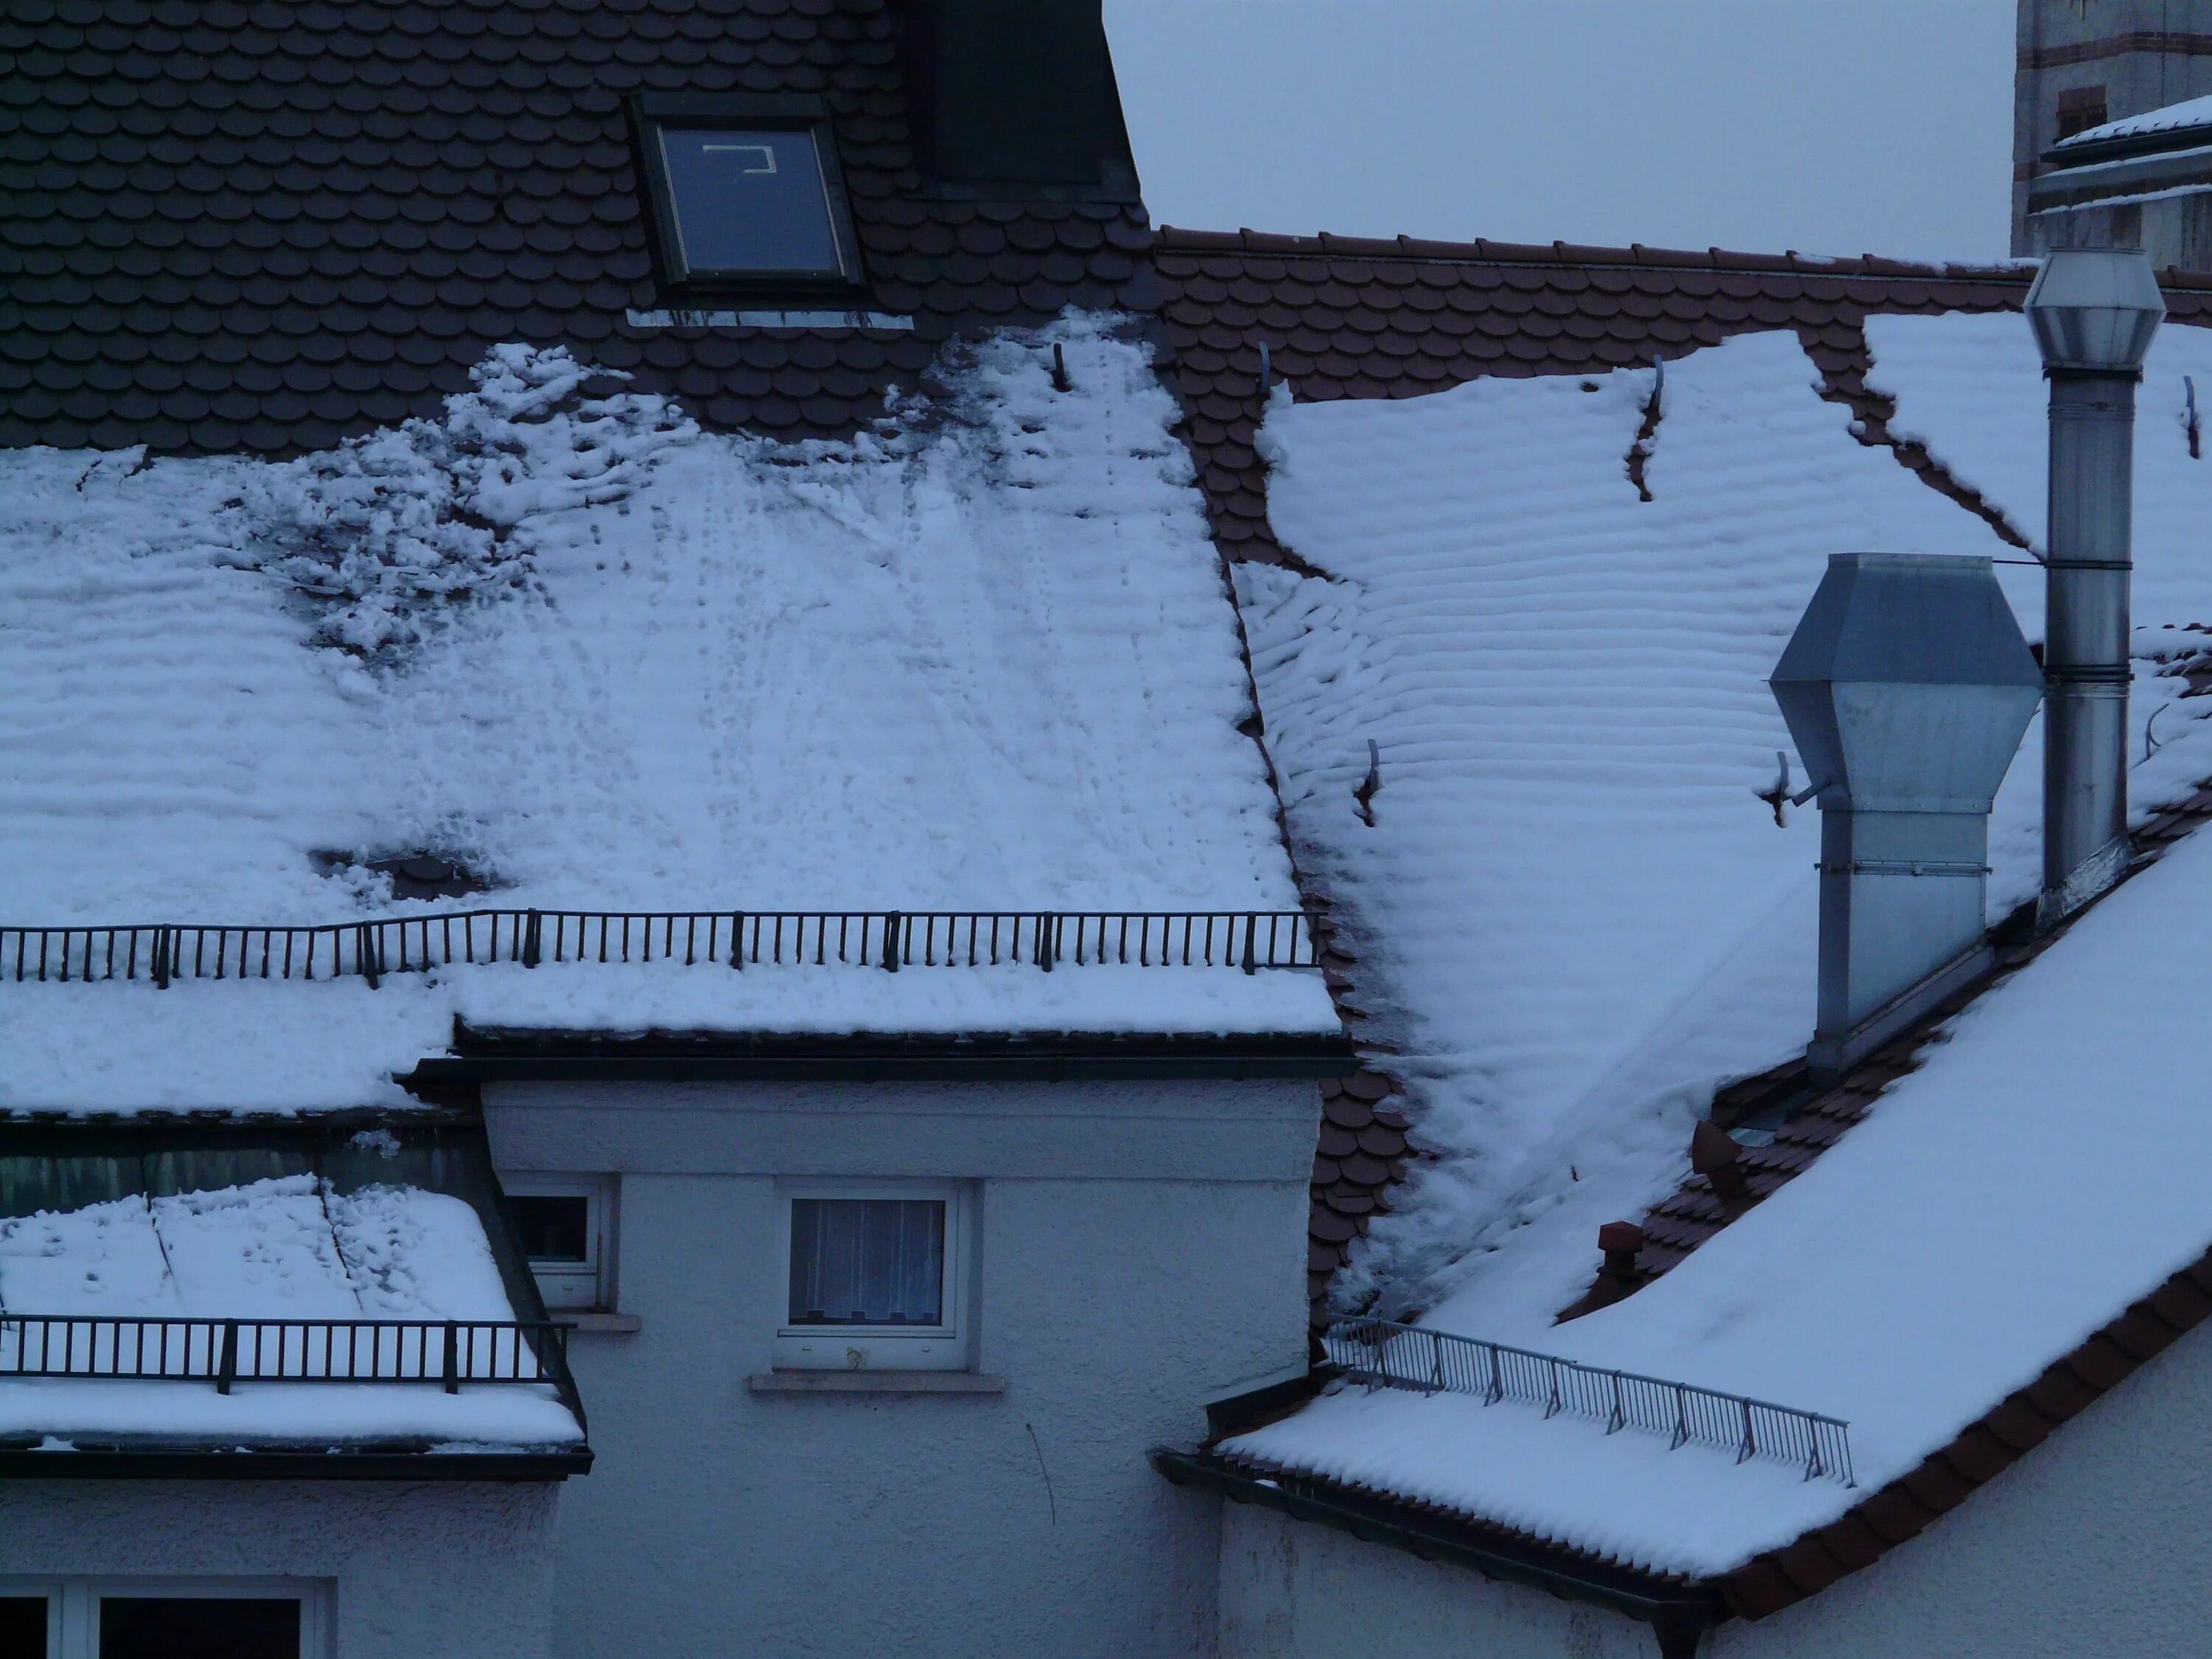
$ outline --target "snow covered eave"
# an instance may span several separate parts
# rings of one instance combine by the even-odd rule
[[[453,1056],[426,1058],[400,1083],[419,1092],[480,1083],[595,1079],[650,1082],[747,1081],[1037,1081],[1160,1079],[1322,1079],[1348,1075],[1358,1065],[1352,1042],[1340,1030],[1242,1032],[1023,1031],[823,1033],[688,1031],[599,1032],[459,1024]]]
[[[357,1480],[428,1481],[557,1481],[589,1473],[595,1456],[588,1446],[545,1447],[495,1445],[465,1447],[441,1443],[415,1445],[347,1444],[191,1447],[171,1443],[76,1443],[58,1447],[0,1447],[0,1480],[28,1479]]]

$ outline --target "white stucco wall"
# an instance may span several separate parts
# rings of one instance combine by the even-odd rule
[[[2191,1333],[1915,1540],[1810,1600],[1754,1624],[1724,1626],[1711,1646],[1713,1659],[2070,1659],[2099,1654],[2145,1659],[2202,1655],[2212,1648],[2212,1324]]]
[[[1305,1336],[1304,1229],[1318,1094],[1310,1082],[667,1086],[600,1092],[583,1085],[495,1088],[486,1099],[495,1158],[504,1170],[618,1174],[620,1307],[643,1321],[634,1336],[580,1335],[571,1349],[599,1462],[564,1496],[557,1599],[562,1656],[921,1655],[1189,1656],[1212,1652],[1218,1502],[1168,1485],[1144,1461],[1150,1446],[1200,1437],[1205,1400],[1304,1368]],[[976,1370],[1008,1379],[1004,1395],[787,1397],[751,1393],[745,1378],[768,1370],[782,1306],[778,1179],[838,1177],[962,1179],[978,1196]]]
[[[1342,1659],[1365,1653],[1388,1654],[1391,1659],[1647,1659],[1659,1651],[1651,1632],[1604,1608],[1562,1601],[1540,1590],[1488,1581],[1467,1568],[1426,1562],[1402,1550],[1370,1545],[1330,1527],[1297,1520],[1260,1505],[1231,1503],[1224,1507],[1219,1600],[1219,1659]]]
[[[559,1487],[550,1483],[45,1480],[0,1481],[0,1577],[282,1577],[322,1581],[331,1587],[337,1659],[540,1659],[550,1651],[554,1523]]]
[[[1702,1650],[1711,1659],[2075,1659],[2094,1654],[2160,1659],[2205,1653],[2212,1633],[2212,1324],[2188,1335],[1922,1534],[1810,1600],[1759,1622],[1729,1621],[1716,1630]],[[1222,1526],[1221,1659],[1316,1659],[1364,1650],[1383,1629],[1398,1659],[1626,1659],[1658,1653],[1650,1629],[1611,1613],[1501,1583],[1256,1507],[1231,1504]]]

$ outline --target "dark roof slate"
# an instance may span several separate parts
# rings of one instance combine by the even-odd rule
[[[1134,203],[934,199],[924,192],[909,145],[903,77],[884,0],[0,0],[0,445],[149,446],[161,453],[293,452],[434,409],[494,343],[566,344],[580,358],[633,374],[639,389],[675,393],[708,425],[795,436],[847,433],[877,411],[887,386],[912,383],[948,337],[994,324],[1039,322],[1069,305],[1148,311],[1153,301],[1146,215]],[[872,295],[854,304],[915,319],[914,331],[635,328],[625,313],[703,304],[658,292],[630,155],[625,98],[638,91],[811,93],[828,102]]]

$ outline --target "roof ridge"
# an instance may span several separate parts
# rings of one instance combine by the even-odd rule
[[[1291,257],[1431,259],[1499,264],[1625,266],[1637,268],[1778,272],[1802,276],[1869,276],[1933,280],[2028,282],[2034,270],[2030,264],[1928,263],[1894,259],[1871,253],[1851,256],[1808,255],[1794,250],[1769,253],[1710,247],[1701,251],[1631,245],[1524,244],[1480,238],[1464,242],[1413,237],[1370,238],[1323,232],[1310,235],[1263,232],[1247,228],[1227,233],[1161,224],[1153,230],[1155,248],[1189,252],[1238,252]],[[2168,270],[2179,285],[2212,287],[2212,275]]]

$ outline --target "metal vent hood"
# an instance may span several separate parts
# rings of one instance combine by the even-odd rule
[[[1815,1038],[1808,1057],[1816,1073],[1837,1074],[1990,964],[1984,938],[1988,811],[2043,690],[2043,678],[1985,558],[1861,553],[1835,555],[1770,680],[1822,809],[1819,991]]]

